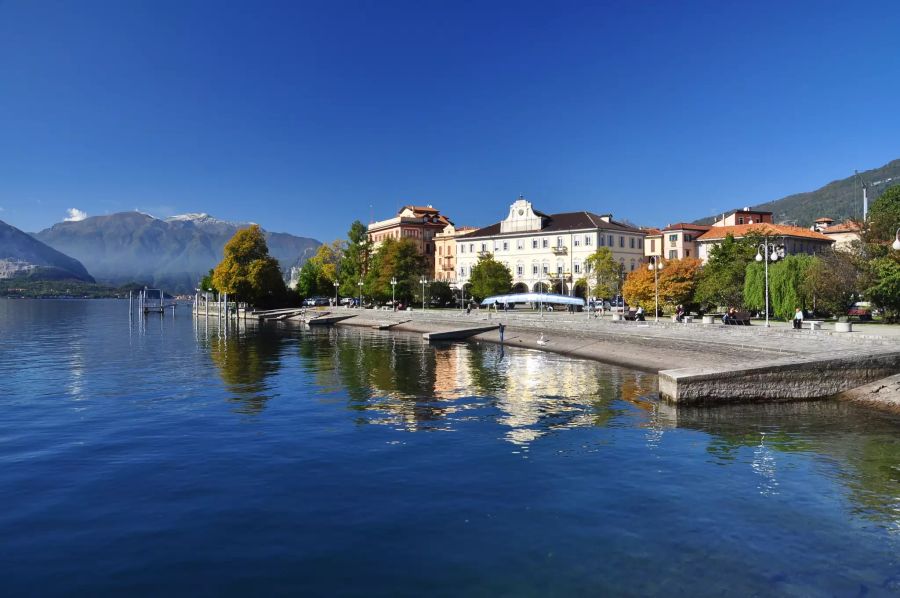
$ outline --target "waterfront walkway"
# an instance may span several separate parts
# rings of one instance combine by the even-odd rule
[[[549,312],[542,315],[528,311],[503,312],[434,310],[397,312],[376,310],[346,310],[358,314],[341,325],[375,326],[396,323],[393,329],[420,332],[440,332],[486,324],[505,324],[504,344],[552,351],[660,373],[660,391],[675,402],[703,402],[725,400],[812,398],[832,395],[900,372],[900,335],[893,327],[868,324],[857,325],[852,333],[839,333],[829,329],[818,331],[796,331],[777,322],[768,328],[758,323],[748,327],[698,323],[682,324],[667,320],[640,322],[612,321],[610,317],[593,318],[584,313]],[[473,336],[474,341],[499,342],[499,330]]]

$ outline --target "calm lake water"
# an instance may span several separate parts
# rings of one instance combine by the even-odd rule
[[[190,317],[189,311],[129,323],[127,302],[0,300],[0,592],[4,595],[467,595],[881,595],[900,592],[900,418],[835,403],[677,410],[658,403],[653,375],[544,353],[473,344],[426,345],[417,335],[350,329],[312,331],[283,323],[227,332]]]

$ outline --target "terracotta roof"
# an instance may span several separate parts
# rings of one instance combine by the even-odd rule
[[[656,228],[642,227],[641,230],[648,236],[652,236],[661,235],[662,231],[661,230]]]
[[[599,215],[584,211],[573,212],[544,215],[544,225],[540,230],[532,231],[519,231],[508,233],[501,233],[501,223],[498,222],[463,236],[469,238],[525,235],[530,234],[542,234],[556,232],[566,232],[574,230],[600,229],[634,233],[644,233],[640,229],[611,220],[607,222]]]
[[[672,224],[668,225],[664,230],[685,230],[704,231],[708,231],[713,227],[706,225],[700,225],[689,223],[679,222],[681,223]]]
[[[432,207],[426,206],[421,206],[405,205],[397,212],[399,213],[406,209],[409,209],[417,213],[421,212],[426,213],[437,213],[440,211]]]
[[[765,223],[757,223],[740,225],[713,227],[696,240],[701,241],[707,241],[723,239],[729,234],[736,238],[742,238],[752,233],[771,236],[786,236],[830,242],[834,240],[821,233],[800,227]]]
[[[860,232],[861,228],[860,225],[852,221],[846,221],[846,222],[830,226],[821,231],[826,235],[830,234],[854,232]]]
[[[822,218],[818,218],[813,222],[834,222],[834,220],[830,218],[826,217],[820,217]]]

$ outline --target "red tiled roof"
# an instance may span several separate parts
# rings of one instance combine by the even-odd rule
[[[690,223],[678,222],[680,223],[672,224],[668,225],[664,230],[684,230],[707,231],[713,227],[706,225],[699,225]]]
[[[829,226],[822,231],[825,235],[839,233],[860,232],[861,228],[860,225],[852,221],[845,221],[847,222]]]
[[[426,213],[437,213],[440,211],[432,207],[426,206],[422,206],[404,205],[398,213],[406,209],[409,209],[417,213],[421,212]]]
[[[770,236],[786,236],[810,239],[827,242],[833,242],[833,240],[821,233],[800,227],[765,223],[756,223],[740,225],[713,227],[696,240],[701,241],[707,241],[723,239],[729,234],[736,238],[742,238],[752,233]]]
[[[661,229],[646,227],[642,227],[641,230],[649,236],[661,235],[662,233]]]

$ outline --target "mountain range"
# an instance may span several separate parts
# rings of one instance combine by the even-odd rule
[[[94,283],[94,279],[80,262],[50,247],[20,230],[0,220],[0,279],[21,278],[32,280],[76,280]]]
[[[98,281],[114,285],[136,282],[162,288],[170,292],[181,293],[191,292],[202,277],[222,259],[224,246],[237,230],[250,224],[220,220],[205,214],[188,214],[161,219],[139,212],[125,212],[58,223],[49,228],[34,234],[34,238],[63,253],[79,260]],[[321,243],[314,239],[264,231],[270,252],[286,273],[294,266],[300,266],[313,255]]]
[[[776,223],[787,223],[805,227],[812,225],[815,219],[821,217],[829,217],[840,223],[848,219],[862,220],[862,184],[866,184],[869,205],[889,187],[900,184],[900,159],[896,159],[883,166],[841,179],[833,181],[814,191],[798,193],[764,203],[753,205],[752,208],[773,212],[773,218]],[[697,224],[711,224],[718,215],[696,221]]]

